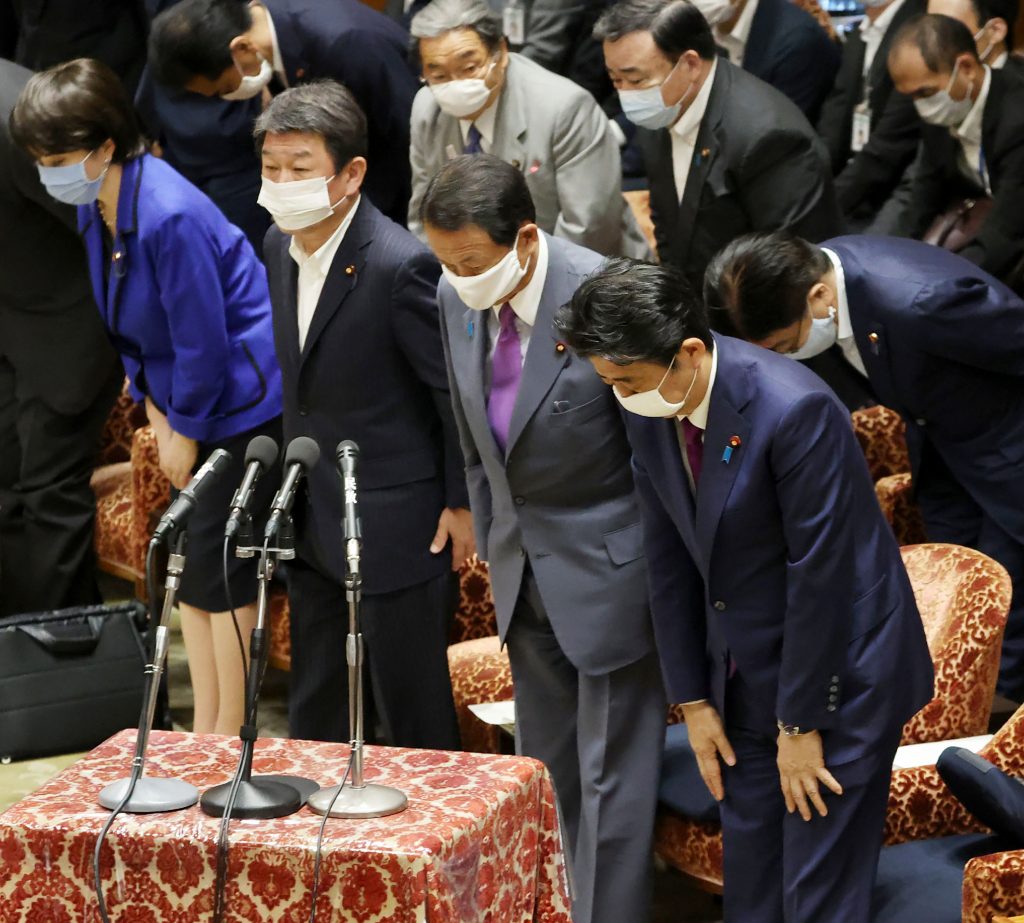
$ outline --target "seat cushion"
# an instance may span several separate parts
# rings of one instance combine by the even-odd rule
[[[718,805],[701,778],[695,756],[689,742],[686,724],[676,724],[666,727],[665,744],[659,788],[659,800],[680,815],[694,820],[716,822],[720,821]]]
[[[988,834],[968,834],[927,840],[913,841],[883,848],[881,852],[873,904],[873,923],[960,923],[963,870],[967,861],[978,856],[999,852],[1007,848],[1005,841]]]

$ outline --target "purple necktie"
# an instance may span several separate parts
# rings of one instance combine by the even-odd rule
[[[515,314],[510,304],[505,302],[499,312],[500,329],[492,358],[492,368],[491,385],[487,408],[489,425],[497,443],[503,453],[506,449],[510,423],[522,372],[521,344],[515,321]]]
[[[684,418],[681,423],[684,436],[687,456],[694,485],[695,494],[700,478],[702,465],[703,445],[703,430],[691,422],[688,418]]]

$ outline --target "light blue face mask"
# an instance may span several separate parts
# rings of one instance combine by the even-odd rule
[[[669,106],[665,104],[662,94],[662,88],[674,72],[675,66],[662,83],[656,86],[635,90],[617,90],[620,104],[626,117],[637,126],[653,130],[669,127],[678,119],[682,108],[694,86],[693,82],[683,96],[677,103]]]
[[[821,318],[813,317],[809,334],[804,344],[794,351],[787,353],[788,357],[797,360],[806,360],[818,355],[829,349],[837,340],[836,308],[830,305],[828,316]]]
[[[77,206],[89,204],[97,199],[103,181],[110,163],[105,166],[103,171],[97,179],[91,181],[86,174],[85,163],[96,151],[92,151],[81,161],[74,164],[52,167],[37,165],[40,180],[50,195],[55,199],[66,204]]]

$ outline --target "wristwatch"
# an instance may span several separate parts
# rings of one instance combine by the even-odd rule
[[[777,720],[777,724],[779,731],[788,737],[793,737],[805,734],[810,733],[814,730],[802,728],[800,726],[784,724],[781,720]]]

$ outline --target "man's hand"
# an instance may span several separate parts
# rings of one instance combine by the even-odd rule
[[[451,567],[452,571],[458,571],[464,562],[475,554],[475,540],[471,512],[464,508],[444,508],[438,522],[438,527],[429,550],[434,554],[442,553],[450,538],[452,545],[452,558]]]
[[[736,765],[735,754],[725,734],[722,722],[715,708],[708,702],[699,702],[683,706],[684,717],[688,730],[690,744],[696,756],[701,776],[713,797],[720,802],[724,797],[724,789],[719,762],[719,754],[728,766]]]
[[[798,811],[805,822],[813,818],[809,801],[821,817],[827,816],[827,810],[818,788],[819,781],[836,795],[843,795],[843,788],[825,767],[820,733],[815,730],[795,736],[788,736],[781,731],[778,738],[778,756],[777,761],[780,777],[780,783],[788,812]]]
[[[160,469],[168,478],[173,486],[180,490],[187,486],[190,480],[196,463],[198,452],[198,443],[194,440],[169,430],[170,436],[162,442],[158,439],[159,459]]]

